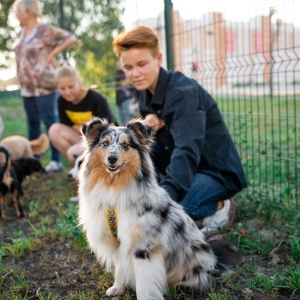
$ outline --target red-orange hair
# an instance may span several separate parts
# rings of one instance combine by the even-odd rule
[[[113,41],[113,49],[115,54],[120,58],[121,52],[126,51],[133,48],[146,48],[150,50],[154,57],[160,50],[159,39],[157,35],[151,28],[144,26],[139,26],[129,31],[120,33]]]

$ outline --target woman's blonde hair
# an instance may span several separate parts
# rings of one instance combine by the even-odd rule
[[[114,40],[113,43],[113,49],[115,54],[120,58],[121,52],[129,50],[133,48],[146,48],[150,50],[153,56],[157,55],[159,53],[160,49],[159,39],[157,35],[151,28],[143,26],[139,26],[129,31],[120,33]]]
[[[15,12],[20,11],[22,12],[31,11],[35,17],[40,18],[42,17],[42,11],[40,6],[40,2],[37,0],[16,0],[13,5],[13,8]]]
[[[55,76],[55,80],[57,83],[59,79],[63,77],[69,77],[72,81],[80,83],[80,85],[83,85],[83,81],[82,78],[77,70],[73,67],[66,61],[62,61],[59,65],[59,66],[55,71],[54,78]]]

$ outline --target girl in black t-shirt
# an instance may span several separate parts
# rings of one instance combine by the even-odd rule
[[[65,63],[56,70],[55,77],[60,95],[58,99],[58,109],[60,122],[52,125],[49,131],[49,136],[51,141],[61,154],[65,156],[72,164],[78,155],[82,154],[83,150],[81,146],[81,133],[80,129],[83,124],[89,120],[92,116],[96,116],[107,119],[110,125],[114,125],[115,121],[107,101],[101,94],[91,89],[85,88],[81,77],[77,70],[66,63]]]

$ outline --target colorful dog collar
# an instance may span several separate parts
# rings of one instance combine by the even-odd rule
[[[117,214],[116,210],[113,208],[108,208],[106,211],[106,219],[108,227],[113,237],[118,241],[117,236],[118,223]]]

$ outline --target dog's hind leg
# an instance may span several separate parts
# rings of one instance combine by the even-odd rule
[[[110,297],[113,296],[117,296],[123,294],[125,290],[124,282],[123,278],[123,274],[120,267],[119,263],[115,263],[115,271],[114,282],[113,286],[109,288],[106,292],[106,296]]]
[[[20,217],[25,217],[26,215],[26,213],[24,209],[24,197],[23,195],[19,195],[18,200],[17,200],[20,213],[21,213]]]
[[[12,197],[14,205],[16,212],[17,217],[22,217],[22,214],[20,210],[18,198],[18,194],[15,190],[12,195]]]
[[[134,268],[136,283],[136,292],[138,300],[148,300],[152,299],[159,300],[164,300],[164,294],[167,282],[166,281],[166,273],[163,255],[160,251],[154,251],[156,252],[149,255],[145,255],[145,252],[136,252],[134,260]]]
[[[5,196],[0,196],[0,219],[1,219],[5,220],[6,216],[4,211],[5,207],[5,205],[6,201]]]

